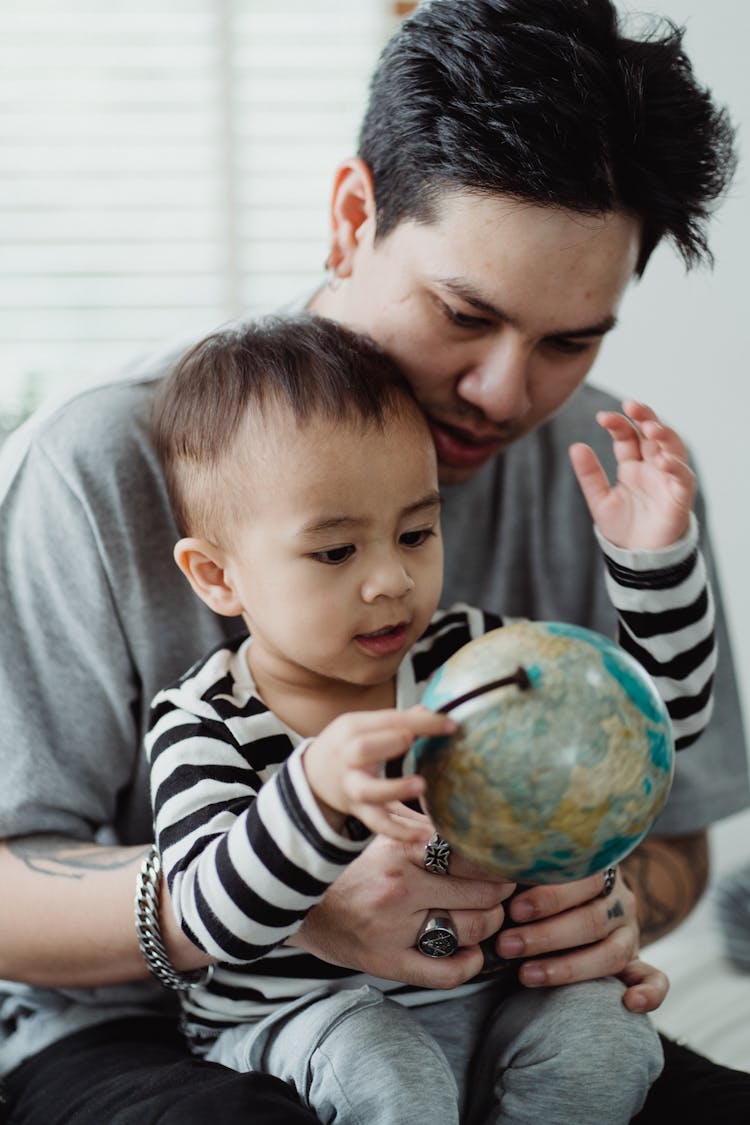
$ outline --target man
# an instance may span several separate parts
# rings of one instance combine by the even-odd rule
[[[586,440],[607,458],[592,419],[612,399],[582,385],[631,278],[641,274],[656,243],[667,236],[691,264],[707,254],[706,217],[728,181],[733,163],[731,127],[693,78],[676,34],[634,43],[619,35],[607,0],[437,0],[401,27],[378,67],[357,158],[342,165],[334,189],[329,283],[311,300],[311,310],[367,331],[399,361],[427,415],[438,452],[445,494],[446,602],[461,597],[510,614],[574,621],[611,632],[600,562],[566,457],[571,441]],[[168,360],[162,357],[112,386],[81,396],[8,450],[0,524],[4,660],[0,879],[13,910],[0,921],[0,975],[17,982],[0,992],[0,1069],[7,1070],[12,1121],[206,1121],[218,1081],[224,1122],[244,1099],[258,1121],[307,1119],[302,1107],[271,1105],[280,1095],[258,1079],[189,1068],[164,1017],[163,995],[139,982],[147,973],[132,927],[132,887],[151,831],[140,741],[152,695],[225,634],[174,575],[170,547],[175,534],[149,436],[150,403]],[[517,963],[526,988],[619,974],[629,1008],[653,1011],[666,993],[665,977],[638,960],[639,920],[646,939],[668,931],[689,912],[703,889],[707,868],[706,825],[748,803],[747,769],[724,624],[715,723],[695,760],[686,761],[658,830],[624,865],[606,899],[601,874],[565,887],[537,887],[516,896],[496,950]],[[292,940],[335,966],[443,990],[465,982],[484,966],[479,942],[496,931],[503,914],[495,888],[452,857],[447,878],[423,870],[424,850],[378,839],[348,868]],[[428,911],[449,911],[461,948],[454,956],[431,960],[414,947]],[[168,907],[160,913],[167,954],[177,971],[197,968],[196,954],[176,934]],[[448,1036],[460,1037],[459,1001]]]

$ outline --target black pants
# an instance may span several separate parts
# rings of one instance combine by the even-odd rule
[[[265,1075],[245,1075],[189,1057],[172,1021],[131,1018],[77,1033],[28,1060],[5,1080],[7,1125],[278,1125],[311,1125],[318,1120],[298,1103],[293,1093],[280,1081]],[[682,1125],[747,1125],[750,1120],[750,1074],[721,1066],[663,1037],[666,1061],[664,1071],[653,1087],[643,1111],[634,1119],[633,1125],[662,1125],[675,1119]]]
[[[232,1125],[314,1125],[318,1119],[300,1104],[292,1090],[278,1079],[262,1074],[243,1074],[189,1056],[173,1021],[153,1018],[121,1020],[81,1031],[31,1057],[5,1079],[7,1125]]]
[[[682,1125],[740,1125],[750,1123],[750,1073],[722,1066],[680,1044],[661,1036],[665,1057],[665,1065],[661,1075],[651,1089],[643,1109],[633,1120],[631,1125],[660,1125],[674,1121]]]

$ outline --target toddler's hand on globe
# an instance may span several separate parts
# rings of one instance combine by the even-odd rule
[[[631,400],[623,402],[623,414],[602,411],[597,414],[597,422],[611,434],[617,467],[617,482],[611,485],[596,455],[588,445],[577,443],[569,449],[572,465],[592,517],[602,535],[617,547],[635,550],[651,550],[666,547],[679,540],[687,533],[696,485],[695,477],[688,464],[685,445],[677,432],[663,425],[649,406]]]
[[[372,831],[407,843],[422,839],[423,828],[410,819],[398,815],[403,802],[419,799],[425,791],[425,781],[419,774],[386,779],[382,775],[384,763],[405,754],[416,737],[448,735],[455,731],[456,723],[446,715],[433,713],[420,705],[404,711],[394,709],[344,714],[332,721],[307,747],[303,756],[303,764],[309,785],[322,811],[333,828],[341,832],[347,817],[354,817]]]

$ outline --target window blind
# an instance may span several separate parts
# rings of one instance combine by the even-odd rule
[[[111,0],[4,0],[0,23],[0,417],[19,415],[50,391],[109,372],[154,341],[209,328],[244,311],[269,311],[311,288],[321,279],[326,247],[328,197],[336,163],[353,152],[370,73],[396,14],[384,0],[183,0],[133,0],[124,6]]]

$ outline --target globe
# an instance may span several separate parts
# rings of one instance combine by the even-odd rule
[[[674,769],[674,746],[667,708],[645,670],[611,639],[590,630],[558,622],[517,622],[493,631],[465,645],[440,668],[428,684],[422,703],[433,710],[447,712],[459,725],[453,736],[417,740],[412,747],[410,767],[423,775],[427,782],[425,806],[437,830],[453,847],[480,868],[523,884],[562,882],[580,878],[620,862],[646,836],[669,795]]]

